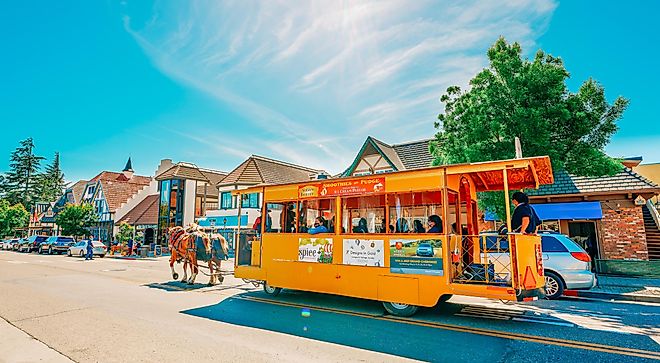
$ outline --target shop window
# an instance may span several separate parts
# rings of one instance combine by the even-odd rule
[[[248,194],[242,194],[241,197],[241,207],[244,208],[259,208],[258,199],[258,193],[252,193]]]
[[[390,218],[389,228],[394,233],[426,233],[431,227],[429,220],[440,220],[439,231],[436,233],[443,233],[444,228],[442,218],[442,193],[439,191],[421,192],[394,194],[388,195],[388,204],[390,208],[389,214]],[[436,216],[439,218],[432,217]]]
[[[297,224],[296,221],[296,214],[297,202],[283,202],[279,203],[266,203],[266,225],[265,227],[266,233],[295,233]]]
[[[231,192],[222,192],[221,195],[221,209],[231,209],[232,207],[232,197]]]
[[[298,233],[307,233],[312,228],[316,228],[321,227],[316,225],[317,219],[321,219],[318,222],[324,226],[329,232],[327,233],[334,233],[335,219],[336,214],[335,201],[334,199],[319,199],[317,200],[305,200],[300,203],[299,218],[300,224],[298,228]]]
[[[385,206],[385,195],[342,198],[342,233],[386,233]]]

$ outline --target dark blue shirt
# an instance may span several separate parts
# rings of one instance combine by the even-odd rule
[[[539,225],[540,221],[533,208],[529,204],[525,203],[520,203],[515,209],[511,218],[511,226],[514,232],[523,233],[519,230],[522,226],[522,221],[524,217],[529,217],[529,223],[524,233],[534,233],[536,229],[537,225]]]

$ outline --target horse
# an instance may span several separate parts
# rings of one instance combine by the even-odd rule
[[[184,276],[181,281],[193,285],[199,270],[198,260],[207,261],[210,272],[210,278],[209,285],[216,285],[216,276],[214,269],[220,272],[221,259],[228,254],[228,242],[220,235],[213,235],[210,237],[205,233],[199,229],[197,225],[193,223],[185,229],[182,227],[173,227],[168,230],[169,238],[169,243],[172,254],[170,258],[170,264],[173,278],[177,280],[178,276],[174,269],[174,262],[184,262]],[[187,279],[187,265],[191,266],[191,277]],[[217,256],[222,249],[223,256]],[[218,280],[223,281],[223,277],[221,275]],[[216,239],[219,243],[217,244],[213,243]]]
[[[189,264],[191,252],[190,249],[192,240],[189,235],[183,227],[177,226],[168,229],[168,243],[171,254],[169,261],[173,279],[177,280],[179,276],[174,267],[175,262],[179,263],[183,261],[184,265],[183,264],[184,275],[181,282],[186,282],[190,284],[194,282],[193,277],[189,280],[187,276],[187,265]],[[191,271],[192,273],[192,266]]]

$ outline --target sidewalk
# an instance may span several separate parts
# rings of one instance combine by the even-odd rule
[[[14,363],[23,362],[37,362],[68,363],[73,361],[65,356],[12,325],[2,318],[0,318],[0,347],[0,362]]]
[[[598,275],[598,285],[592,289],[588,290],[566,290],[564,296],[571,296],[611,300],[621,300],[660,303],[660,279],[647,278],[622,277],[606,275]]]

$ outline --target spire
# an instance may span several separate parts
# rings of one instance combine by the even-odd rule
[[[128,171],[132,172],[133,171],[132,166],[132,162],[130,157],[129,157],[125,167],[123,170],[124,171]]]
[[[124,176],[127,180],[130,180],[133,176],[134,172],[132,168],[132,162],[130,156],[123,171],[122,172]]]

